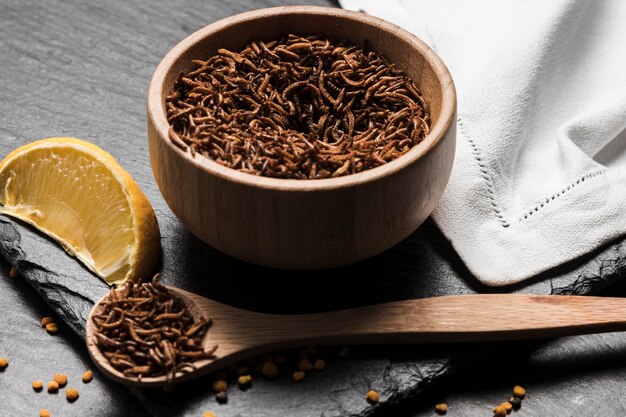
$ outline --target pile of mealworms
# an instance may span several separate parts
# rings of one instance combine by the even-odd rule
[[[206,61],[193,60],[194,70],[180,74],[165,104],[170,128],[169,136],[172,142],[194,156],[199,153],[225,166],[251,174],[278,178],[315,179],[334,177],[356,173],[383,165],[401,156],[423,140],[429,131],[430,117],[428,105],[413,81],[402,71],[375,52],[367,52],[359,47],[314,36],[303,37],[290,35],[270,42],[253,42],[240,52],[221,49]]]
[[[112,290],[105,301],[100,303],[99,310],[91,317],[97,329],[95,335],[98,348],[107,359],[112,367],[121,372],[127,377],[135,377],[139,381],[144,377],[166,376],[167,386],[171,384],[177,372],[187,372],[195,369],[194,362],[200,359],[211,358],[218,345],[206,350],[203,345],[203,339],[212,322],[201,317],[196,323],[182,302],[165,287],[157,283],[158,275],[149,283],[131,283],[116,290]]]

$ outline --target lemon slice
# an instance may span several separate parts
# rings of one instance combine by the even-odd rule
[[[160,253],[160,235],[157,220],[151,204],[132,178],[116,161],[112,156],[93,144],[73,138],[48,138],[20,147],[8,155],[0,164],[0,212],[27,222],[63,245],[67,252],[75,256],[110,285],[121,285],[127,281],[144,278],[152,273]]]

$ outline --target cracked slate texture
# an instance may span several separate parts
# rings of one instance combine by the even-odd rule
[[[4,371],[0,371],[0,416],[7,417],[38,416],[40,409],[45,408],[51,410],[53,416],[66,416],[95,415],[101,417],[117,417],[125,415],[136,417],[145,417],[149,416],[141,406],[124,387],[108,380],[94,368],[94,380],[88,384],[81,383],[82,373],[93,366],[83,342],[62,322],[58,320],[60,331],[56,336],[49,336],[39,324],[40,319],[44,316],[52,314],[52,309],[46,305],[28,283],[19,278],[13,279],[9,277],[9,264],[4,258],[0,258],[0,304],[3,313],[0,332],[0,356],[8,357],[10,364]],[[65,373],[68,377],[68,387],[78,388],[80,395],[79,400],[72,404],[66,402],[65,389],[61,389],[58,394],[50,395],[45,390],[36,394],[31,387],[32,380],[42,380],[45,384],[52,380],[54,373]]]
[[[145,96],[149,78],[160,59],[177,42],[196,29],[228,15],[255,8],[284,4],[278,1],[183,1],[115,0],[100,4],[78,0],[45,2],[0,0],[0,98],[0,156],[30,141],[51,136],[77,136],[97,144],[114,155],[135,178],[153,204],[160,223],[163,248],[163,281],[229,304],[260,311],[282,313],[314,312],[402,299],[477,292],[515,291],[545,293],[587,294],[597,291],[621,277],[626,263],[626,247],[620,241],[513,288],[488,289],[472,277],[431,220],[398,246],[372,259],[353,266],[326,271],[300,272],[267,270],[236,261],[199,242],[172,214],[158,191],[149,164],[145,123]],[[333,417],[371,414],[396,407],[439,380],[495,351],[493,345],[449,345],[443,346],[358,347],[348,361],[331,360],[326,371],[309,376],[303,384],[292,384],[287,371],[275,382],[257,378],[251,391],[231,390],[228,405],[218,406],[209,394],[210,380],[206,378],[180,387],[170,395],[158,390],[135,390],[131,391],[148,412],[157,416],[201,415],[202,410],[213,409],[221,416],[316,416]],[[6,217],[0,217],[0,251],[77,335],[81,336],[90,306],[108,290],[106,286],[50,240]],[[382,394],[382,404],[371,408],[362,397],[369,388],[378,388]],[[559,341],[542,348],[560,358],[570,351],[559,347]],[[115,391],[105,386],[101,391],[104,398]],[[592,345],[594,339],[581,339],[582,346]],[[122,402],[130,401],[124,392],[118,395]],[[0,332],[0,345],[10,333]],[[321,0],[309,3],[331,5],[330,1]],[[596,336],[606,341],[615,335]],[[20,351],[13,341],[11,348]]]

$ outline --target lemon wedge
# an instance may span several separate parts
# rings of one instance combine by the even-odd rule
[[[110,285],[121,285],[128,281],[147,277],[153,270],[160,254],[160,235],[156,216],[150,203],[131,176],[117,162],[112,156],[93,144],[74,138],[50,138],[31,143],[12,151],[0,164],[0,212],[19,219],[32,225],[64,246],[66,251],[77,258]]]

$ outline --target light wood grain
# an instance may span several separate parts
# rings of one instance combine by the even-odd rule
[[[300,269],[327,268],[351,263],[384,251],[408,236],[428,217],[440,199],[448,180],[454,160],[456,100],[455,89],[449,72],[436,54],[415,36],[392,24],[364,14],[329,8],[298,6],[257,10],[221,20],[189,36],[168,53],[155,71],[148,92],[148,135],[152,168],[161,192],[172,210],[191,231],[211,246],[237,258],[257,264],[279,268]],[[195,157],[173,145],[169,140],[164,101],[180,71],[190,69],[192,59],[206,59],[220,48],[239,49],[251,41],[274,39],[287,33],[316,34],[346,40],[383,54],[414,79],[430,105],[432,120],[431,132],[423,142],[398,159],[378,168],[345,177],[319,180],[288,180],[252,176],[220,165],[200,155]]]
[[[518,294],[491,294],[448,296],[395,302],[318,314],[296,315],[278,315],[258,313],[231,307],[173,287],[167,287],[186,301],[187,307],[195,317],[211,318],[213,323],[203,342],[207,349],[216,344],[220,345],[214,359],[196,362],[198,369],[193,373],[177,374],[175,382],[182,382],[216,370],[250,357],[275,350],[304,345],[422,343],[467,342],[554,337],[569,335],[626,330],[626,299],[617,298]],[[95,328],[90,315],[87,325],[87,341],[89,353],[100,369],[108,376],[120,382],[132,385],[149,386],[165,385],[165,378],[145,378],[140,382],[127,378],[112,368],[97,348],[94,335]]]

